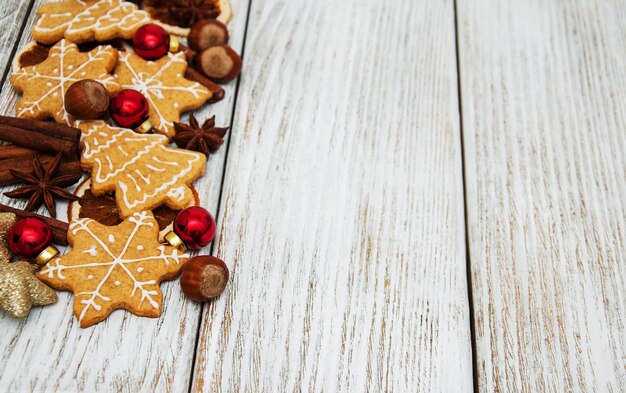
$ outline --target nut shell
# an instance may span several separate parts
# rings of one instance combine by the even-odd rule
[[[224,83],[232,81],[240,74],[242,66],[242,61],[238,54],[230,47],[226,45],[219,45],[203,50],[197,57],[197,67],[210,79],[217,83]]]
[[[220,259],[212,256],[196,256],[185,263],[182,269],[182,273],[180,281],[181,288],[183,292],[189,299],[200,302],[206,301],[217,297],[223,292],[228,282],[229,276],[228,266]]]
[[[66,111],[77,119],[86,120],[93,120],[101,117],[107,112],[109,105],[109,94],[104,85],[97,81],[89,79],[85,79],[73,83],[68,88],[64,97],[64,106]]]
[[[188,37],[188,44],[190,48],[196,51],[200,51],[214,46],[228,44],[229,36],[228,30],[225,24],[215,19],[206,19],[198,22],[191,27]]]

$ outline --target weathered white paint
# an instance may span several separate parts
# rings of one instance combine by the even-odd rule
[[[246,46],[245,71],[240,89],[220,211],[218,255],[232,267],[232,280],[225,294],[206,308],[199,344],[193,391],[257,392],[276,391],[381,391],[466,392],[472,390],[471,354],[465,264],[463,198],[453,10],[452,1],[413,2],[408,0],[389,2],[354,0],[340,1],[270,0],[253,1]]]
[[[626,392],[626,158],[626,67],[626,4],[622,1],[530,1],[458,0],[466,183],[479,384],[481,392]]]
[[[179,288],[178,281],[163,283],[164,301],[164,313],[159,319],[139,318],[125,311],[115,311],[106,321],[87,329],[80,329],[72,313],[72,296],[65,292],[59,292],[59,302],[53,306],[35,309],[26,320],[16,321],[0,313],[0,346],[2,353],[0,360],[0,390],[15,391],[118,391],[147,392],[166,391],[185,392],[189,386],[201,307],[185,299]],[[225,148],[209,158],[205,176],[195,183],[202,203],[211,210],[216,211],[225,157]],[[199,121],[215,113],[219,124],[230,124],[236,82],[226,85],[226,97],[222,102],[207,106],[196,112]],[[232,1],[234,16],[229,25],[232,46],[239,52],[243,43],[248,1]],[[14,106],[18,97],[8,82],[3,86],[0,98],[0,113],[14,115]],[[29,32],[35,16],[33,11],[19,46],[21,48],[32,39]],[[23,207],[25,202],[10,199],[1,195],[0,203]],[[67,205],[60,203],[57,212],[60,219],[65,219]],[[5,66],[11,62],[5,55],[0,62]],[[45,1],[37,0],[33,10]],[[5,186],[0,192],[13,188]],[[40,209],[40,213],[45,214],[45,209]]]
[[[5,70],[10,66],[10,62],[7,61],[16,43],[17,38],[21,30],[22,22],[26,16],[26,13],[31,0],[4,0],[0,9],[0,35],[3,43],[0,47],[0,76],[4,74]]]

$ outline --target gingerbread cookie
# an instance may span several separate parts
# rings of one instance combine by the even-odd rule
[[[109,73],[115,66],[117,59],[117,50],[109,46],[100,46],[86,53],[80,52],[75,44],[62,40],[50,49],[47,59],[37,65],[19,68],[11,74],[10,81],[15,89],[24,94],[16,106],[16,113],[17,117],[33,119],[44,119],[50,117],[60,123],[71,124],[73,120],[64,108],[64,98],[67,88],[76,81],[83,79],[94,79],[104,84],[111,94],[119,90],[119,85],[115,82],[115,78]]]
[[[158,243],[158,225],[150,212],[142,212],[134,214],[118,226],[107,227],[90,219],[82,219],[71,223],[68,233],[68,241],[72,247],[71,251],[65,255],[54,259],[42,268],[38,275],[41,280],[54,288],[74,292],[74,305],[73,309],[81,327],[87,327],[100,322],[108,317],[113,310],[123,308],[139,316],[158,317],[162,311],[162,294],[159,285],[162,281],[173,278],[178,274],[187,257],[179,252],[176,248]]]
[[[68,220],[72,221],[81,218],[90,218],[95,220],[104,225],[110,226],[119,224],[123,221],[120,217],[119,210],[114,195],[105,194],[97,196],[92,193],[90,188],[91,182],[91,178],[87,178],[76,188],[74,193],[79,199],[68,204]],[[153,215],[159,225],[159,241],[163,241],[166,234],[173,230],[173,222],[179,212],[170,208],[166,204],[152,210]],[[200,202],[197,190],[191,186],[194,197],[187,207],[192,206],[199,206]]]
[[[115,198],[122,218],[141,211],[150,210],[165,204],[175,210],[181,210],[189,205],[195,197],[190,186],[195,179],[203,174],[206,160],[203,154],[180,149],[167,147],[168,141],[165,136],[154,134],[139,134],[127,129],[112,127],[102,121],[77,122],[77,125],[83,132],[81,140],[81,164],[85,170],[90,170],[92,174],[91,190],[96,196],[115,192]]]
[[[147,61],[135,54],[127,52],[120,52],[118,64],[113,72],[122,88],[137,90],[144,95],[149,104],[149,117],[156,131],[170,138],[175,134],[174,123],[179,121],[181,112],[196,109],[205,103],[212,97],[208,89],[198,83],[185,79],[184,75],[187,68],[187,64],[184,53],[169,54],[156,61]]]
[[[145,11],[139,10],[135,4],[118,0],[71,0],[44,4],[37,11],[39,17],[32,30],[32,35],[36,41],[46,44],[52,44],[64,38],[75,43],[80,43],[90,41],[106,41],[116,38],[131,39],[138,28],[146,24],[152,23],[152,19]]]

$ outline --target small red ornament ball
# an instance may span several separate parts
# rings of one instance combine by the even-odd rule
[[[134,129],[143,123],[148,117],[148,103],[144,96],[136,90],[127,89],[119,92],[111,99],[109,107],[110,114],[116,123],[122,127]]]
[[[155,60],[164,56],[168,53],[170,46],[170,36],[163,28],[155,24],[149,24],[143,26],[137,30],[133,38],[134,49],[137,55],[147,60]]]
[[[173,229],[176,235],[178,235],[188,249],[197,250],[209,244],[214,238],[216,231],[216,224],[214,219],[210,213],[205,209],[201,207],[194,206],[185,209],[178,214],[173,224]]]
[[[33,217],[27,217],[19,220],[13,225],[9,232],[9,246],[14,255],[23,259],[33,259],[47,247],[49,246],[52,240],[52,232],[48,225],[41,219]]]

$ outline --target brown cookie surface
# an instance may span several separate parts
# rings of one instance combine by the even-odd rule
[[[68,240],[72,248],[70,252],[49,262],[37,275],[40,280],[58,290],[68,290],[74,292],[74,305],[73,309],[81,327],[88,327],[104,320],[116,309],[125,309],[136,315],[148,317],[158,317],[162,311],[162,293],[159,285],[162,281],[173,278],[178,274],[187,258],[173,247],[160,244],[157,240],[158,234],[158,224],[150,212],[141,212],[134,214],[117,226],[105,226],[91,219],[80,219],[71,224],[68,233]]]
[[[10,77],[10,81],[14,88],[23,95],[16,105],[16,116],[21,118],[36,119],[45,119],[50,117],[60,123],[72,124],[73,118],[65,111],[64,104],[65,92],[72,83],[85,79],[93,79],[103,84],[111,94],[120,89],[114,78],[109,72],[113,70],[117,60],[117,50],[109,46],[100,46],[88,52],[80,52],[75,44],[62,40],[51,48],[45,60],[33,66],[23,67],[13,71]]]

